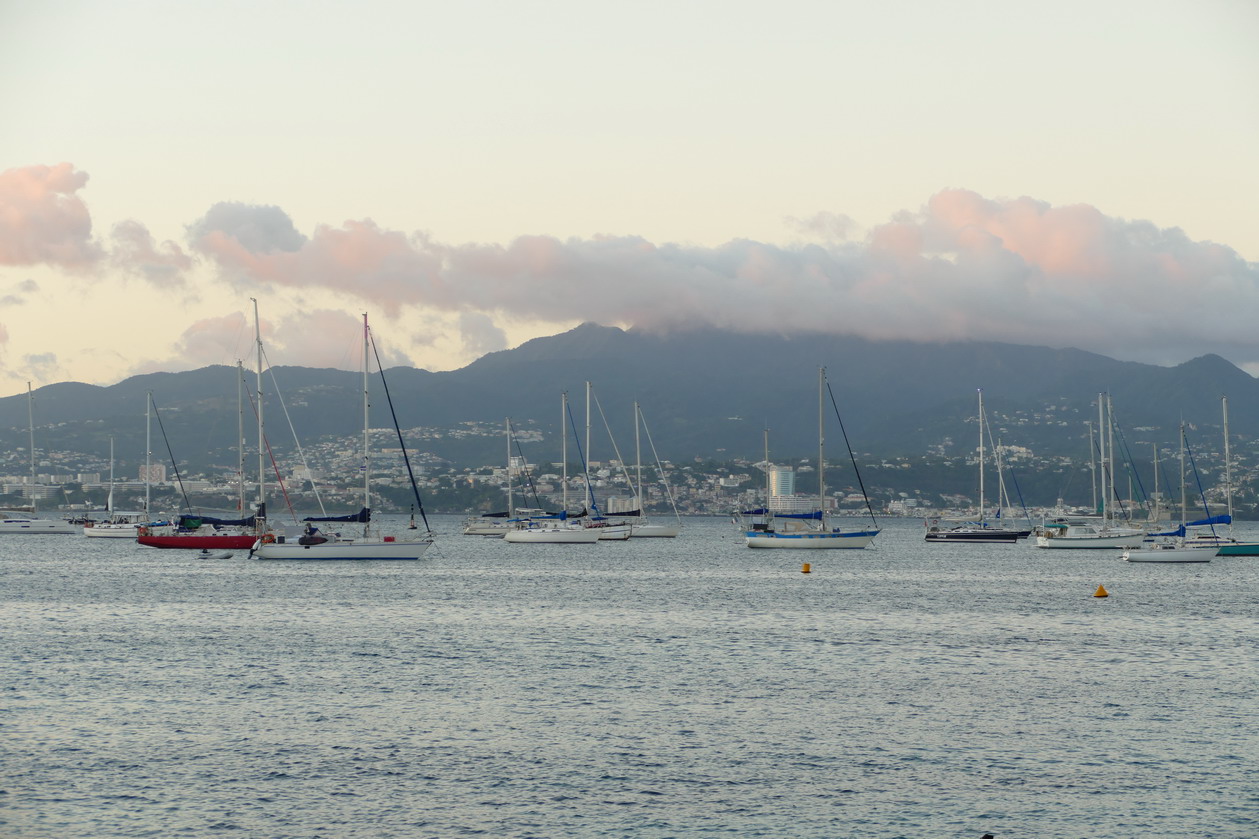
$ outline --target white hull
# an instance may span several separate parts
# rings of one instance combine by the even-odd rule
[[[369,539],[332,541],[309,545],[299,544],[296,540],[283,542],[257,542],[250,551],[253,557],[264,560],[302,560],[323,561],[376,560],[419,560],[432,543],[428,540],[410,541]]]
[[[631,536],[631,525],[625,524],[618,524],[614,525],[608,525],[594,526],[587,529],[596,532],[598,540],[613,541],[621,541],[628,540]]]
[[[873,540],[879,531],[829,532],[809,531],[785,533],[768,533],[760,531],[747,531],[746,535],[747,547],[752,548],[797,549],[859,549],[867,547]]]
[[[1159,563],[1196,563],[1209,562],[1218,548],[1211,546],[1180,547],[1166,546],[1144,546],[1139,548],[1133,548],[1125,550],[1122,555],[1124,560],[1130,562]]]
[[[1134,528],[1101,528],[1091,525],[1074,525],[1066,527],[1054,527],[1036,535],[1036,544],[1037,548],[1056,549],[1106,549],[1139,547],[1145,537],[1144,531]]]
[[[8,517],[0,521],[0,535],[6,534],[15,535],[53,535],[78,534],[83,530],[82,525],[69,522],[64,520],[14,517]]]
[[[519,543],[587,544],[595,544],[599,539],[599,533],[594,529],[557,527],[540,527],[507,531],[503,538],[506,542]]]
[[[644,525],[633,525],[631,529],[631,538],[674,538],[678,536],[680,532],[680,525],[642,524]]]
[[[107,538],[135,540],[138,534],[139,525],[129,524],[98,524],[91,527],[83,527],[83,535],[90,538]]]

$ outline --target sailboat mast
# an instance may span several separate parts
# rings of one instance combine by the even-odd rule
[[[244,503],[244,424],[243,401],[244,378],[242,361],[238,359],[238,373],[237,377],[238,391],[238,509],[240,516],[244,517],[245,508]]]
[[[1112,501],[1118,498],[1115,488],[1115,477],[1116,465],[1114,451],[1114,436],[1113,403],[1110,395],[1106,393],[1107,425],[1107,452],[1109,459],[1108,507],[1111,511],[1111,519],[1114,520],[1114,514]]]
[[[265,502],[264,433],[262,358],[263,354],[258,313],[258,304],[256,298],[251,298],[254,310],[256,354],[256,385],[258,460],[258,486],[257,490],[256,529],[260,532],[264,526],[262,520],[266,518]]]
[[[146,518],[151,518],[150,511],[151,481],[151,414],[152,394],[149,390],[146,395],[146,449],[144,479],[145,491],[144,511]]]
[[[636,400],[633,405],[635,420],[635,442],[636,464],[636,475],[637,485],[636,496],[637,507],[640,513],[640,519],[645,513],[645,503],[643,489],[640,440],[640,409],[639,404]]]
[[[769,428],[767,427],[763,430],[764,444],[764,456],[766,481],[765,500],[765,504],[766,516],[768,516],[770,503],[770,498],[772,494],[772,472],[769,457]]]
[[[589,479],[589,471],[592,458],[591,443],[591,382],[585,381],[585,465],[587,477],[586,484],[586,490],[587,496],[586,501],[587,509],[594,511],[593,487]]]
[[[1182,526],[1187,522],[1187,503],[1186,484],[1185,461],[1185,425],[1183,419],[1180,424],[1180,449],[1179,456],[1180,478],[1181,512],[1181,522]]]
[[[1099,480],[1101,502],[1100,509],[1103,522],[1108,521],[1107,511],[1108,507],[1108,500],[1106,488],[1107,484],[1107,469],[1104,424],[1104,393],[1098,393],[1098,445],[1100,473]]]
[[[1231,476],[1231,458],[1228,417],[1228,403],[1227,396],[1222,396],[1222,401],[1224,444],[1225,480],[1227,507],[1227,513],[1229,517],[1229,525],[1231,529],[1233,511],[1233,498]]]
[[[106,507],[108,512],[112,517],[113,511],[115,476],[114,471],[115,460],[114,447],[114,439],[111,435],[110,442],[110,467],[109,490]]]
[[[984,442],[984,418],[982,388],[978,388],[978,409],[979,443],[978,451],[979,457],[979,482],[978,486],[979,492],[979,520],[981,524],[985,521],[985,496],[984,473],[984,459],[985,455]]]
[[[33,393],[30,382],[28,380],[28,422],[29,440],[30,482],[29,494],[32,514],[37,510],[35,485],[36,481],[36,468],[33,425]]]
[[[1154,506],[1152,520],[1156,522],[1161,520],[1161,500],[1159,490],[1159,470],[1158,447],[1158,443],[1152,443],[1153,453],[1154,475],[1154,494],[1153,492]]]
[[[824,450],[824,421],[823,398],[825,383],[825,367],[819,367],[818,390],[818,444],[819,448],[818,459],[819,489],[819,510],[825,512],[825,484],[824,475],[825,471]]]
[[[370,501],[370,472],[369,389],[368,366],[369,340],[368,315],[364,312],[363,319],[363,367],[362,371],[363,387],[363,455],[364,489],[364,506],[368,511],[368,521],[364,523],[364,533],[366,537],[369,526],[371,502]]]
[[[562,512],[566,513],[568,508],[568,481],[567,458],[567,391],[563,391],[561,404],[562,410],[560,429],[561,433],[562,491]]]
[[[507,510],[509,519],[514,518],[514,504],[511,463],[512,459],[512,438],[510,417],[505,418],[505,429],[507,449],[506,467],[507,473]]]

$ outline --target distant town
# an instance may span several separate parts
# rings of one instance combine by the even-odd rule
[[[246,445],[243,459],[233,450],[230,462],[199,468],[174,464],[155,449],[147,471],[130,457],[127,475],[116,469],[111,483],[108,458],[71,451],[35,450],[35,476],[31,476],[29,449],[17,448],[0,455],[0,506],[18,508],[31,506],[79,513],[105,509],[112,495],[112,509],[143,511],[147,494],[153,515],[189,511],[215,515],[242,509],[251,513],[257,497],[258,452]],[[608,515],[640,508],[655,514],[720,515],[764,504],[783,511],[817,508],[816,459],[724,461],[697,457],[687,462],[638,463],[607,458],[590,461],[588,478],[597,506]],[[526,461],[519,453],[495,466],[452,463],[427,451],[426,443],[451,438],[503,439],[502,424],[466,422],[450,428],[405,429],[409,464],[427,512],[473,514],[507,509],[509,484],[514,506],[579,509],[586,504],[586,474],[571,450],[565,486],[563,463]],[[964,515],[978,504],[978,453],[948,440],[917,456],[880,457],[857,452],[858,475],[848,457],[828,454],[824,504],[839,514],[924,517]],[[1088,512],[1098,507],[1106,469],[1090,457],[1045,456],[1021,446],[1000,446],[986,455],[984,507],[1032,517]],[[265,493],[271,512],[289,507],[300,513],[353,511],[362,506],[362,436],[322,439],[267,463]],[[1151,454],[1146,463],[1116,465],[1112,507],[1144,520],[1154,510],[1164,518],[1177,518],[1181,507],[1179,453],[1164,450],[1156,486],[1151,445],[1142,443]],[[406,462],[393,429],[371,430],[373,508],[404,514],[415,506]],[[1188,515],[1223,512],[1229,500],[1222,453],[1212,450],[1193,453],[1186,491]],[[1256,465],[1248,452],[1232,453],[1232,504],[1237,518],[1256,518]],[[543,436],[528,427],[515,433],[519,451],[525,452]]]

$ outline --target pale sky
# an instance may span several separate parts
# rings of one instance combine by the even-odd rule
[[[440,371],[584,321],[662,329],[698,324],[779,332],[824,330],[887,338],[996,340],[1074,347],[1164,365],[1214,351],[1259,374],[1259,4],[1249,0],[854,2],[849,0],[753,2],[257,2],[64,2],[0,3],[0,396],[67,379],[108,385],[139,372],[188,369],[250,357],[252,297],[258,298],[272,363],[353,367],[360,313],[369,311],[391,360]]]

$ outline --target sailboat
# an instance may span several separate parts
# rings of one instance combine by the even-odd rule
[[[1030,534],[1029,530],[1011,530],[988,521],[985,512],[985,438],[986,420],[983,404],[983,391],[980,387],[978,394],[979,457],[978,462],[979,487],[978,494],[979,500],[977,520],[964,522],[952,527],[941,528],[938,524],[929,526],[924,540],[930,542],[994,543],[1014,543],[1020,538],[1024,538]]]
[[[1111,401],[1106,393],[1098,393],[1098,438],[1099,462],[1102,472],[1100,483],[1102,518],[1100,522],[1095,519],[1085,521],[1057,520],[1043,524],[1037,528],[1036,547],[1046,549],[1106,549],[1138,546],[1145,537],[1145,529],[1118,524],[1114,519],[1112,500],[1116,498],[1114,476],[1113,410],[1108,410]]]
[[[255,515],[237,519],[227,519],[189,514],[179,516],[173,526],[141,526],[135,541],[144,546],[166,549],[200,550],[206,552],[249,550],[267,529],[265,495],[263,399],[262,380],[262,345],[256,298],[254,312],[256,353],[258,465],[257,509]],[[151,434],[150,407],[156,407],[150,391],[146,405],[146,512],[149,506],[148,474],[151,464]],[[238,395],[241,387],[240,368],[238,364]],[[238,444],[243,448],[243,439],[238,439]]]
[[[561,511],[558,515],[531,516],[524,518],[512,517],[512,525],[503,536],[504,541],[519,544],[592,544],[599,541],[599,531],[568,520],[567,507],[568,474],[567,469],[567,430],[569,418],[567,392],[563,392],[561,425],[562,499]]]
[[[635,436],[637,492],[638,506],[641,512],[641,519],[632,525],[632,538],[674,538],[679,535],[681,528],[681,520],[672,494],[664,477],[663,470],[658,456],[655,457],[656,468],[673,509],[675,521],[673,524],[652,522],[646,516],[646,498],[642,470],[640,438],[639,434],[640,428],[646,431],[654,455],[657,455],[637,400],[634,404],[635,420]]]
[[[1186,536],[1186,542],[1199,545],[1214,545],[1217,549],[1216,556],[1259,556],[1259,543],[1242,541],[1232,535],[1233,505],[1230,438],[1229,431],[1228,398],[1224,395],[1222,402],[1224,445],[1225,483],[1227,511],[1224,517],[1199,523],[1189,523],[1188,527],[1204,524],[1225,524],[1230,528],[1226,535],[1217,534],[1213,528],[1209,531],[1198,530],[1191,536]]]
[[[83,533],[87,538],[120,538],[134,540],[138,534],[138,530],[148,518],[144,512],[122,512],[114,510],[114,439],[110,438],[110,466],[109,487],[106,504],[106,520],[98,522],[91,521],[85,522]]]
[[[394,424],[417,504],[425,525],[423,531],[414,525],[401,535],[385,535],[371,522],[371,467],[369,375],[369,355],[371,339],[367,315],[363,314],[363,468],[363,508],[359,513],[338,517],[313,517],[306,519],[305,531],[296,538],[268,533],[258,539],[251,549],[251,556],[264,560],[419,560],[433,543],[432,532],[428,525],[395,414]],[[354,536],[321,532],[315,522],[362,523],[362,534]],[[380,373],[392,413],[392,402],[382,368]]]
[[[1199,563],[1208,562],[1219,546],[1213,543],[1205,543],[1193,544],[1191,540],[1186,539],[1187,498],[1185,476],[1185,425],[1183,421],[1180,426],[1180,467],[1181,523],[1178,529],[1172,534],[1157,534],[1163,538],[1157,538],[1141,545],[1125,548],[1121,556],[1125,561],[1147,563]]]
[[[30,462],[30,510],[8,510],[0,511],[0,534],[21,535],[59,535],[76,534],[81,532],[82,524],[64,520],[38,517],[36,502],[36,468],[34,438],[33,407],[33,392],[28,381],[29,458]]]
[[[824,450],[825,428],[824,415],[825,367],[820,367],[818,377],[819,400],[818,413],[818,511],[802,514],[776,513],[770,510],[768,504],[770,472],[768,453],[768,431],[766,431],[766,506],[759,510],[746,511],[740,514],[747,546],[751,548],[802,549],[858,549],[867,547],[881,530],[876,528],[849,530],[829,527],[825,504],[825,465]]]

